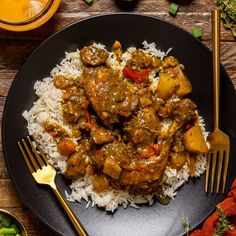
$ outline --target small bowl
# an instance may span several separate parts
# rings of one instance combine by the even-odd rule
[[[0,28],[12,31],[26,31],[34,29],[40,26],[48,21],[54,14],[58,8],[61,0],[16,0],[18,1],[10,0],[0,0]],[[6,9],[12,9],[10,11]]]
[[[28,234],[25,227],[24,226],[18,218],[11,213],[5,210],[1,209],[0,210],[0,214],[2,214],[6,216],[11,219],[12,222],[15,223],[20,231],[21,236],[28,236]]]

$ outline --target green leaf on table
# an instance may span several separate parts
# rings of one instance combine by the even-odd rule
[[[217,0],[219,10],[221,11],[221,18],[222,18],[224,22],[224,26],[229,29],[230,29],[233,35],[235,36],[235,30],[231,28],[234,28],[236,24],[236,0]]]
[[[188,218],[186,217],[182,217],[181,220],[182,225],[184,226],[185,232],[187,235],[188,236],[190,231],[191,231],[191,230]]]
[[[93,1],[94,0],[84,0],[86,3],[91,4]]]
[[[169,14],[175,16],[176,15],[179,8],[179,5],[173,2],[172,2],[169,7]]]
[[[220,205],[217,205],[216,207],[218,211],[219,217],[218,221],[216,225],[216,229],[214,233],[213,232],[213,236],[224,236],[224,233],[228,230],[233,230],[234,228],[234,226],[228,221],[227,217],[224,212]]]
[[[196,38],[200,38],[202,36],[202,32],[203,32],[201,28],[194,28],[192,31],[193,36]]]

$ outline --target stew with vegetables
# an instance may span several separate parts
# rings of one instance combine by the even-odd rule
[[[184,72],[184,66],[173,56],[158,57],[141,49],[134,50],[123,65],[122,70],[117,70],[108,63],[109,57],[109,52],[94,45],[88,45],[80,50],[80,57],[84,67],[83,74],[75,79],[65,75],[55,75],[54,80],[54,85],[63,92],[63,98],[61,104],[64,122],[73,129],[73,136],[69,135],[63,127],[46,121],[43,128],[56,140],[58,151],[67,157],[67,166],[64,174],[71,179],[76,179],[87,175],[92,177],[92,185],[96,192],[103,192],[110,188],[127,191],[132,194],[147,194],[159,192],[164,204],[168,202],[162,195],[161,186],[165,177],[165,171],[167,167],[179,170],[186,164],[189,169],[190,175],[194,177],[197,154],[204,154],[208,152],[208,148],[200,126],[198,120],[197,105],[188,96],[192,90],[191,84]],[[121,43],[117,41],[113,44],[112,52],[118,61],[122,62],[123,50]],[[155,81],[151,79],[154,74],[160,78]]]

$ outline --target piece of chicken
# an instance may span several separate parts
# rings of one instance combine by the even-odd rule
[[[146,107],[148,108],[141,109],[137,114],[137,115],[132,117],[129,121],[124,124],[124,131],[125,133],[128,137],[130,141],[136,145],[142,146],[144,145],[153,144],[157,136],[160,129],[160,126],[159,121],[157,115],[156,117],[155,109],[151,107]]]
[[[151,56],[140,49],[136,49],[136,50],[132,52],[132,57],[129,61],[128,59],[126,66],[130,66],[137,69],[146,68],[159,68],[161,65],[161,60],[158,58],[154,56]]]
[[[128,87],[124,80],[119,76],[119,72],[112,70],[114,69],[103,67],[96,67],[94,68],[85,68],[83,75],[84,88],[91,104],[91,105],[101,120],[108,128],[112,128],[114,124],[119,123],[121,117],[129,117],[132,113],[137,108],[138,102],[138,96],[131,91]]]
[[[78,149],[72,154],[71,154],[67,160],[67,165],[64,175],[71,179],[76,179],[79,177],[86,175],[87,172],[91,172],[90,168],[92,167],[90,165],[92,161],[91,156],[92,152],[92,148],[91,141],[87,139],[82,139],[79,144],[78,147]]]
[[[196,112],[197,105],[190,99],[187,98],[183,99],[174,103],[173,102],[174,109],[173,114],[175,118],[175,120],[179,123],[185,123],[189,121],[194,120],[196,117]]]
[[[195,103],[191,100],[187,98],[186,98],[179,101],[173,103],[173,113],[174,119],[172,123],[167,132],[167,134],[169,137],[173,137],[178,130],[185,124],[188,122],[193,121],[196,119],[196,109],[197,107]]]
[[[170,137],[163,141],[161,145],[161,152],[159,156],[153,156],[147,159],[135,160],[137,161],[132,161],[127,169],[132,170],[130,171],[125,171],[122,176],[121,180],[121,184],[124,185],[137,185],[143,182],[149,182],[160,179],[168,163],[169,156],[171,147],[173,140],[174,139]]]
[[[86,46],[80,50],[80,54],[82,62],[86,65],[95,66],[101,65],[105,63],[109,56],[109,54],[105,49],[99,48],[93,45],[89,45],[91,46]]]
[[[113,133],[109,130],[102,127],[97,127],[91,130],[91,136],[96,144],[101,144],[110,143],[114,141],[115,137]]]
[[[130,150],[129,150],[127,145],[122,142],[120,142],[117,140],[116,140],[112,143],[110,143],[103,146],[103,147],[96,151],[92,157],[93,160],[100,169],[103,169],[107,158],[108,158],[108,160],[107,164],[111,163],[112,162],[111,159],[114,160],[113,164],[115,165],[116,163],[120,165],[122,167],[127,166],[129,162],[132,157]]]

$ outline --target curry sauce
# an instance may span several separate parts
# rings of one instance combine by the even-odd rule
[[[86,175],[91,176],[94,189],[98,192],[111,188],[126,190],[133,194],[147,194],[161,192],[161,185],[165,177],[165,170],[167,166],[179,170],[187,163],[191,175],[194,175],[197,154],[207,152],[207,147],[201,129],[197,128],[198,124],[197,106],[191,99],[187,98],[192,89],[191,84],[184,72],[184,67],[175,57],[167,56],[162,59],[147,53],[140,49],[137,49],[131,53],[131,57],[124,66],[123,71],[115,70],[106,63],[110,54],[104,49],[89,45],[80,50],[80,56],[84,66],[83,75],[75,79],[62,75],[55,75],[54,80],[54,85],[63,91],[63,99],[61,104],[64,122],[72,127],[73,131],[72,137],[64,132],[62,128],[51,125],[45,123],[45,130],[51,134],[56,140],[59,152],[67,157],[67,167],[64,174],[71,179],[76,179]],[[116,41],[113,46],[113,54],[121,61],[123,50],[121,44]],[[154,70],[159,76],[159,81],[154,91],[150,87],[151,83],[149,77]],[[166,121],[172,121],[167,129],[163,129]],[[73,142],[73,137],[77,137],[77,142]]]

